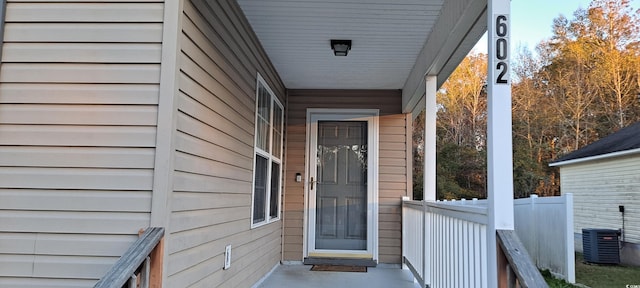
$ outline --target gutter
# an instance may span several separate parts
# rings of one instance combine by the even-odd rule
[[[623,156],[640,153],[640,148],[629,150],[615,152],[599,155],[588,157],[569,160],[551,163],[549,163],[549,167],[554,167],[580,163],[591,161],[604,159]]]

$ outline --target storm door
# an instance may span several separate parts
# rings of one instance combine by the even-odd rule
[[[309,207],[307,211],[308,227],[308,255],[322,257],[350,257],[373,258],[373,205],[374,200],[371,184],[373,178],[371,152],[371,145],[373,124],[370,117],[362,117],[362,115],[315,115],[312,119],[308,152],[309,168],[308,186]]]

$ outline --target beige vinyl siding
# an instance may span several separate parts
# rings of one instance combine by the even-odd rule
[[[251,216],[254,146],[255,101],[257,73],[263,76],[269,85],[279,97],[285,97],[284,88],[235,1],[199,1],[185,1],[180,45],[177,105],[178,111],[175,138],[173,191],[171,197],[171,210],[167,254],[167,287],[250,287],[278,263],[281,258],[281,221],[251,229]],[[223,270],[225,245],[232,245],[231,269]]]
[[[562,193],[574,193],[574,227],[576,233],[581,233],[583,228],[596,228],[617,229],[622,228],[622,218],[618,208],[619,204],[625,206],[625,242],[640,243],[640,172],[640,154],[586,162],[563,166],[560,168]]]
[[[49,1],[45,4],[26,1],[8,1],[0,78],[0,287],[90,287],[109,268],[137,237],[138,230],[149,226],[155,149],[163,15],[163,2],[159,1],[96,1],[84,3],[73,1]]]
[[[401,198],[407,195],[407,152],[407,134],[409,130],[406,123],[409,115],[401,113],[401,92],[397,90],[289,90],[286,134],[287,158],[285,178],[284,217],[284,260],[299,261],[303,258],[304,183],[295,182],[294,175],[298,173],[305,174],[306,124],[306,110],[310,108],[380,109],[379,160],[379,246],[379,263],[401,263]]]

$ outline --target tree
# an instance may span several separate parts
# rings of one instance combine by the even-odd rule
[[[466,57],[437,93],[438,108],[437,133],[437,162],[436,173],[437,199],[443,199],[485,197],[486,193],[486,162],[485,158],[486,128],[486,93],[485,88],[487,68],[487,59],[485,54],[476,54]],[[414,198],[422,199],[423,180],[424,118],[423,112],[416,119],[414,126]]]
[[[559,116],[552,108],[551,98],[547,92],[548,82],[538,75],[543,63],[527,49],[522,49],[514,59],[514,81],[512,89],[513,114],[514,174],[514,197],[527,197],[532,194],[545,195],[553,195],[557,190],[557,185],[554,185],[556,176],[553,170],[549,169],[547,164],[549,160],[555,158],[554,147],[556,141],[554,125],[548,124],[558,122]]]
[[[638,53],[638,38],[640,30],[638,12],[633,13],[628,0],[598,0],[592,2],[587,14],[590,25],[588,34],[579,36],[591,38],[596,48],[595,60],[597,76],[600,80],[599,90],[600,100],[599,104],[603,107],[604,115],[611,129],[619,129],[627,126],[638,108],[636,96],[638,86],[635,80],[637,76],[635,64]]]

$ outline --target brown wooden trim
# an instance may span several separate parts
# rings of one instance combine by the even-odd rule
[[[164,247],[164,237],[162,237],[157,245],[150,254],[150,279],[149,288],[162,288],[163,273]]]

